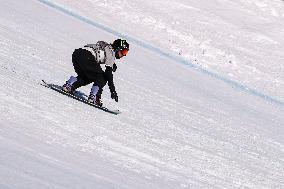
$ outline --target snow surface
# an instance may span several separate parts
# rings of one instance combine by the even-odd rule
[[[77,188],[156,188],[166,189],[179,188],[199,189],[204,188],[284,188],[284,87],[283,60],[284,8],[283,1],[253,0],[232,1],[228,0],[196,1],[128,1],[124,0],[104,1],[86,0],[78,1],[72,0],[36,1],[26,0],[18,1],[0,0],[0,6],[0,100],[0,189]],[[103,96],[103,101],[108,107],[121,109],[122,114],[115,116],[85,105],[39,85],[41,78],[61,86],[74,71],[71,62],[71,55],[74,49],[88,43],[103,40],[111,41],[124,34],[129,40],[131,50],[128,56],[118,62],[118,71],[114,74],[120,103],[113,102],[106,87]],[[89,93],[90,86],[81,88],[81,92]]]
[[[79,1],[71,0],[48,0],[51,2],[57,2],[85,16],[110,27],[118,31],[135,37],[161,48],[172,52],[180,57],[190,61],[194,64],[220,74],[249,86],[262,92],[280,98],[284,101],[284,33],[284,1],[278,0],[177,0],[148,0],[144,1],[136,0],[83,0]]]

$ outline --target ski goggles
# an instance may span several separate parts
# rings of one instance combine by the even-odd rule
[[[122,55],[125,56],[127,55],[128,51],[128,49],[122,49],[121,52]]]

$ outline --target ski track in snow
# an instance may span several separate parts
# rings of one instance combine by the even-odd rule
[[[155,51],[150,51],[133,43],[131,53],[120,66],[115,76],[120,99],[119,106],[123,114],[114,116],[87,106],[39,85],[41,78],[61,85],[73,71],[70,61],[72,50],[91,40],[114,39],[113,35],[90,26],[34,1],[24,1],[16,2],[5,0],[1,2],[0,21],[0,77],[1,81],[0,88],[0,188],[134,188],[194,188],[283,188],[284,184],[283,107],[248,94],[244,91],[235,89],[223,82],[194,69],[184,69],[184,65],[175,64],[176,60],[170,60]],[[115,106],[110,97],[106,88],[103,99],[105,104]],[[84,87],[81,91],[88,93],[89,87]]]

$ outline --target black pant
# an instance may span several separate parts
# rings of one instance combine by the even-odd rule
[[[88,51],[80,48],[75,50],[72,55],[72,60],[75,71],[78,75],[77,80],[73,85],[73,88],[76,89],[82,86],[84,86],[94,82],[94,84],[98,86],[100,90],[99,90],[98,94],[101,94],[103,88],[106,84],[106,80],[104,74],[105,74],[100,65],[96,61],[94,57],[91,52]]]

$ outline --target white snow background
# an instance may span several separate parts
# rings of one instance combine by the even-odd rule
[[[284,21],[284,2],[280,0],[190,0],[186,1],[150,0],[139,1],[131,0],[0,0],[0,189],[22,189],[63,188],[68,189],[97,188],[162,189],[185,188],[196,189],[223,188],[284,189]],[[128,56],[118,61],[118,69],[114,76],[119,100],[116,104],[111,98],[106,85],[103,95],[103,102],[107,107],[120,109],[122,113],[116,116],[91,107],[48,89],[39,84],[42,79],[61,86],[74,73],[71,58],[74,49],[99,40],[112,41],[118,37],[126,38],[130,44],[130,51]],[[83,93],[88,94],[91,86],[79,88]]]

